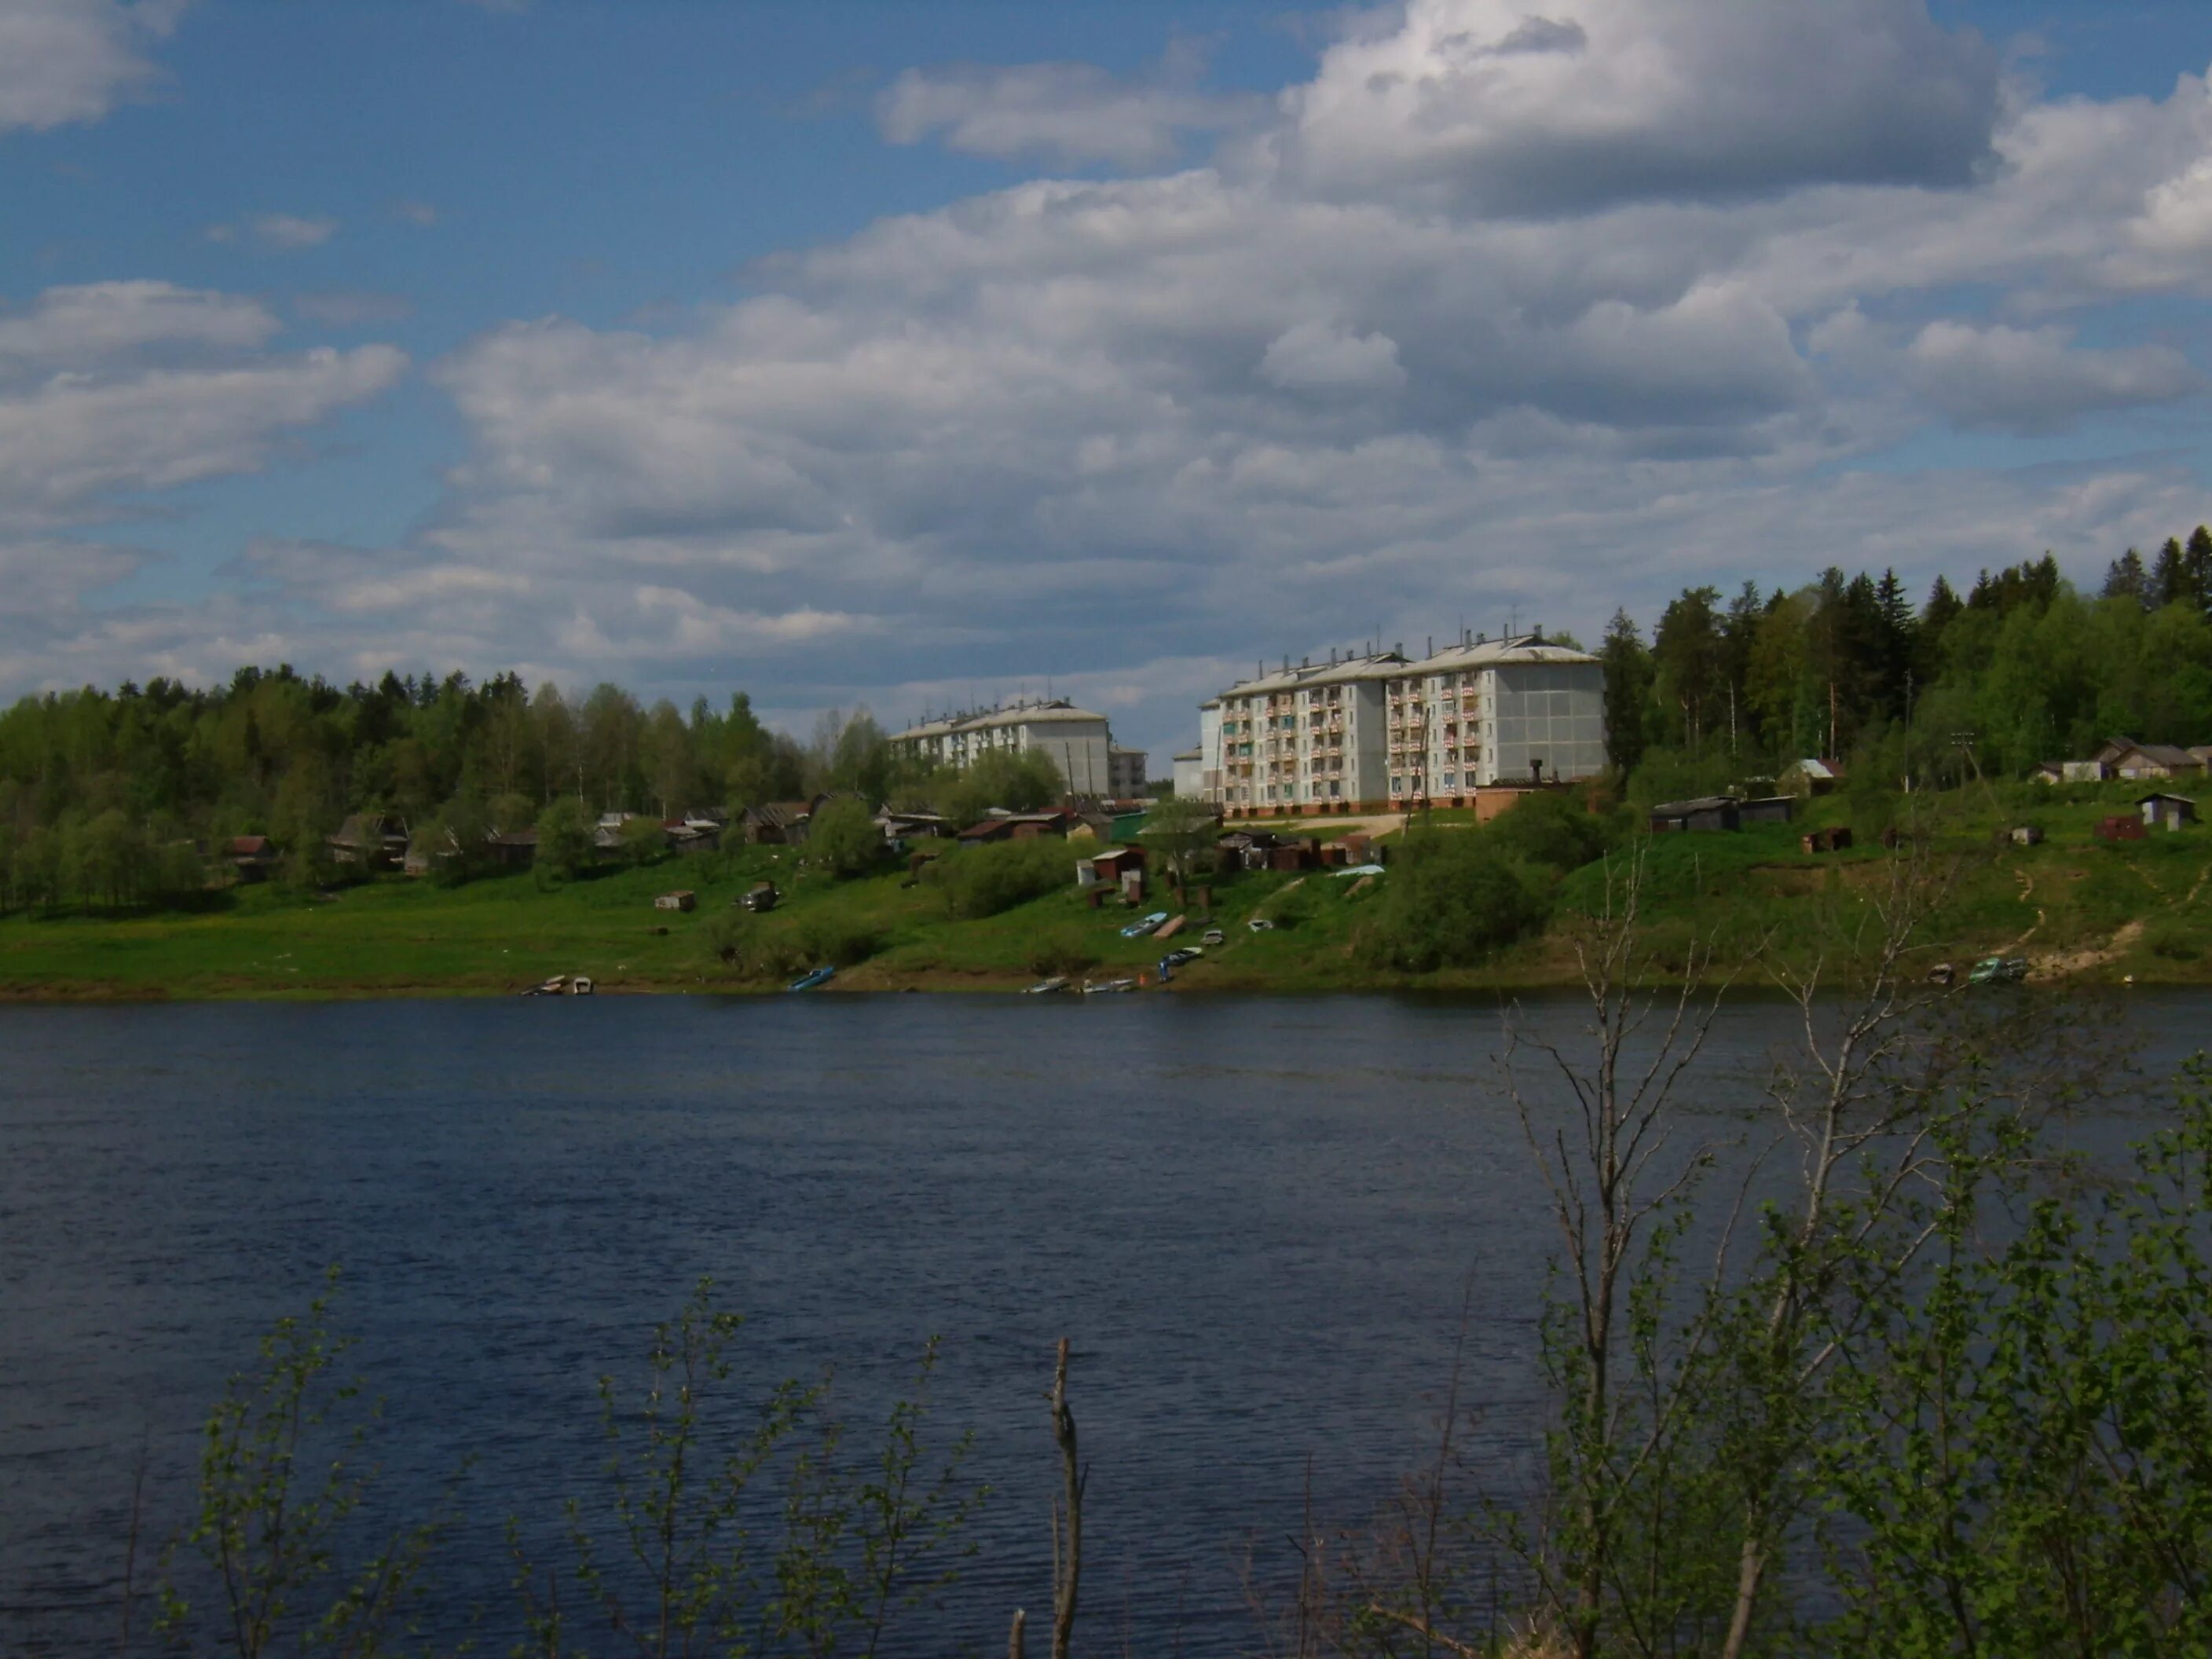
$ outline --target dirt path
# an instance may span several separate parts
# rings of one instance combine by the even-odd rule
[[[2045,925],[2046,919],[2045,912],[2040,906],[2035,906],[2035,921],[2025,932],[2006,946],[1998,954],[2010,955],[2015,952]],[[2033,885],[2032,877],[2024,869],[2015,872],[2021,885],[2020,901],[2025,904],[2033,904]]]
[[[2145,932],[2146,922],[2136,919],[2125,924],[2101,947],[2086,947],[2069,951],[2056,952],[2034,960],[2030,970],[2030,979],[2039,981],[2067,978],[2102,968],[2126,955]]]
[[[1402,812],[1362,817],[1300,818],[1281,821],[1258,821],[1248,826],[1239,820],[1224,824],[1224,834],[1244,827],[1268,830],[1276,834],[1298,836],[1318,834],[1334,836],[1350,832],[1374,836],[1404,830],[1406,818]]]

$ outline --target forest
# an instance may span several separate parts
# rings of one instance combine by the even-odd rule
[[[1667,605],[1649,637],[1625,611],[1617,611],[1599,648],[1607,669],[1607,730],[1615,769],[1639,800],[1702,793],[1812,756],[1897,783],[1942,784],[1968,775],[2023,777],[2042,761],[2085,757],[2108,736],[2186,745],[2212,741],[2212,533],[2201,525],[2185,541],[2172,538],[2148,560],[2131,548],[2113,560],[2094,595],[2076,590],[2051,556],[1978,576],[1964,594],[1942,577],[1917,609],[1893,570],[1850,576],[1832,567],[1796,592],[1745,585],[1729,599],[1711,586],[1688,588]]]
[[[993,804],[1032,808],[1059,793],[1058,774],[1043,757],[1006,755],[964,775],[901,767],[867,710],[825,712],[807,744],[764,726],[741,691],[721,711],[699,698],[686,714],[665,699],[648,707],[611,684],[574,701],[550,682],[532,689],[509,673],[473,684],[465,675],[396,675],[341,688],[283,666],[240,669],[227,686],[201,690],[166,680],[26,697],[0,714],[0,908],[73,902],[107,906],[185,899],[205,885],[207,851],[239,835],[266,835],[285,853],[282,877],[303,885],[330,880],[324,842],[352,811],[387,811],[418,832],[450,829],[459,845],[534,826],[553,802],[665,817],[704,806],[732,810],[836,789],[933,808],[969,822]]]
[[[186,901],[205,886],[205,851],[239,834],[266,834],[285,852],[284,877],[303,884],[328,880],[323,842],[349,812],[383,810],[419,830],[444,824],[463,842],[536,824],[553,802],[666,817],[703,805],[730,811],[837,788],[972,822],[989,805],[1030,808],[1057,792],[1057,778],[1042,757],[1005,757],[963,775],[902,767],[867,710],[826,712],[805,743],[765,726],[742,691],[719,709],[702,697],[686,711],[602,684],[580,698],[517,678],[395,673],[342,688],[284,666],[240,669],[227,685],[199,690],[164,679],[24,697],[0,714],[0,907]],[[2043,760],[2084,756],[2107,735],[2188,744],[2212,740],[2212,533],[2202,526],[2146,557],[2131,549],[2114,559],[2095,594],[2076,590],[2050,556],[1977,577],[1964,592],[1942,577],[1917,608],[1893,570],[1850,576],[1832,567],[1798,589],[1690,587],[1667,605],[1649,634],[1619,611],[1601,641],[1616,791],[1638,801],[1699,793],[1772,774],[1802,756],[1831,757],[1862,780],[1942,785],[1970,775],[2021,776]]]

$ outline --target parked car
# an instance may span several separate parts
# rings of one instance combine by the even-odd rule
[[[1248,928],[1254,933],[1273,930],[1275,925],[1272,921],[1261,917],[1253,917],[1247,922]]]
[[[1206,946],[1219,946],[1225,943],[1225,934],[1223,929],[1217,927],[1212,927],[1206,930],[1202,936],[1201,944]]]

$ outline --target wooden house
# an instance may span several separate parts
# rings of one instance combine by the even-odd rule
[[[1708,797],[1662,804],[1650,808],[1648,817],[1649,827],[1653,833],[1671,833],[1735,831],[1741,827],[1741,811],[1738,802],[1728,797]]]
[[[744,840],[749,844],[797,846],[803,843],[813,809],[811,801],[788,801],[765,804],[747,809],[741,822]]]
[[[333,864],[374,871],[396,871],[403,867],[410,837],[403,822],[381,813],[364,812],[348,816],[336,833],[325,838],[325,848]]]
[[[2101,775],[2130,781],[2154,781],[2203,774],[2206,763],[2188,750],[2176,745],[2140,743],[2126,738],[2114,738],[2101,747],[2094,758],[2101,769]]]
[[[277,864],[278,854],[273,844],[265,836],[252,835],[234,837],[226,842],[222,856],[239,881],[249,883],[264,881]]]
[[[2197,821],[2196,804],[2192,799],[2163,792],[2154,792],[2140,798],[2136,804],[2145,827],[2177,830]]]
[[[696,908],[696,893],[690,890],[678,890],[660,894],[654,898],[653,904],[657,910],[690,912]]]

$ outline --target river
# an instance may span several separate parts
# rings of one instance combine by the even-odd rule
[[[448,1543],[432,1626],[504,1650],[512,1626],[497,1522],[511,1512],[542,1537],[601,1463],[593,1379],[637,1384],[647,1332],[704,1274],[748,1320],[738,1342],[740,1393],[835,1364],[839,1397],[857,1418],[881,1408],[932,1335],[943,1339],[934,1425],[976,1431],[971,1471],[995,1488],[971,1533],[979,1550],[921,1647],[1000,1646],[1007,1611],[1049,1606],[1047,1510],[1056,1470],[1043,1400],[1055,1338],[1074,1340],[1072,1395],[1090,1466],[1084,1645],[1198,1656],[1247,1651],[1246,1562],[1273,1583],[1303,1510],[1357,1522],[1425,1455],[1461,1341],[1462,1394],[1483,1413],[1467,1455],[1500,1491],[1524,1477],[1538,1414],[1534,1314],[1552,1233],[1517,1116],[1494,1085],[1497,1006],[1405,999],[823,997],[0,1008],[0,1650],[56,1654],[112,1640],[137,1466],[149,1540],[176,1524],[207,1407],[272,1318],[305,1307],[328,1263],[343,1264],[337,1322],[361,1339],[349,1359],[387,1403],[380,1503],[424,1511],[446,1495],[467,1518]],[[1728,1008],[1699,1073],[1698,1111],[1717,1137],[1739,1132],[1792,1022],[1774,1003]],[[2202,993],[2142,994],[2117,1015],[2147,1076],[2162,1076],[2210,1024]],[[1571,1042],[1582,1011],[1547,1001],[1526,1014],[1544,1034]]]

